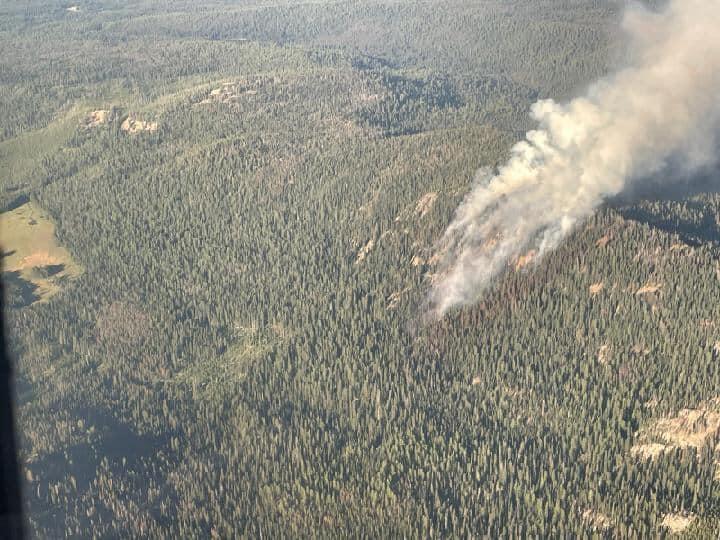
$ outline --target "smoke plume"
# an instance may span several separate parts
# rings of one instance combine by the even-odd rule
[[[540,125],[512,148],[510,160],[494,174],[482,171],[443,237],[440,248],[445,255],[430,299],[435,315],[442,316],[448,309],[477,300],[495,277],[526,252],[534,251],[535,260],[556,247],[570,232],[608,198],[640,186],[671,165],[686,176],[715,162],[716,137],[720,123],[720,0],[671,0],[662,12],[652,12],[635,5],[627,9],[622,23],[629,42],[629,66],[594,83],[584,95],[564,104],[542,99],[532,106],[531,115]]]

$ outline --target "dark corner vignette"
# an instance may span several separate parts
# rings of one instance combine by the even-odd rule
[[[22,505],[19,480],[13,397],[14,393],[11,362],[7,348],[4,321],[4,286],[0,281],[0,311],[3,315],[0,321],[0,466],[0,538],[11,540],[17,540],[25,537],[24,532]]]

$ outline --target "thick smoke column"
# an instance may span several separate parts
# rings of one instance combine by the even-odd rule
[[[473,189],[460,206],[440,245],[445,257],[430,298],[435,315],[441,316],[451,307],[475,301],[495,277],[522,254],[534,249],[537,258],[552,249],[608,197],[618,194],[660,172],[670,162],[686,174],[715,162],[717,129],[720,125],[720,0],[672,0],[660,14],[635,6],[628,9],[622,24],[629,37],[632,65],[593,84],[585,95],[564,105],[545,99],[532,105],[532,117],[539,122],[539,129],[527,133],[526,138],[511,149],[511,158],[494,176],[481,172]]]

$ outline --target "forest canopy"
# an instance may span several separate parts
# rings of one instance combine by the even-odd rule
[[[586,0],[324,2],[96,0],[74,3],[37,0],[0,5],[0,217],[7,323],[15,365],[21,457],[30,533],[37,537],[476,537],[662,537],[675,532],[702,538],[718,537],[720,493],[717,446],[720,419],[720,196],[703,183],[691,193],[657,193],[609,201],[550,256],[509,267],[482,300],[430,323],[424,317],[438,242],[480,168],[503,164],[513,143],[535,126],[527,111],[538,98],[570,98],[616,66],[624,51],[619,27],[624,2]]]

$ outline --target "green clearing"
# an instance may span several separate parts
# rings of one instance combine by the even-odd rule
[[[576,231],[553,255],[506,274],[482,300],[435,323],[422,321],[439,240],[479,169],[504,164],[510,146],[535,126],[527,111],[537,98],[572,96],[607,71],[622,46],[615,32],[625,2],[596,0],[461,3],[415,2],[298,3],[258,2],[93,2],[75,13],[43,0],[0,8],[0,40],[7,52],[0,60],[0,192],[8,210],[0,219],[4,263],[17,265],[3,276],[13,301],[5,319],[17,361],[18,409],[30,535],[35,537],[223,537],[666,537],[665,516],[696,516],[683,535],[718,538],[720,501],[716,453],[658,439],[672,450],[643,460],[630,449],[656,442],[654,429],[698,441],[717,426],[717,417],[683,418],[677,411],[698,410],[717,397],[720,386],[720,195],[707,193],[675,200],[610,204]],[[123,132],[127,118],[158,125],[156,134]],[[38,283],[63,290],[47,302]]]
[[[136,113],[139,120],[149,120],[164,112],[170,107],[198,93],[212,88],[227,80],[214,74],[210,75],[184,77],[162,85],[158,90],[158,94],[151,99],[145,98],[130,91],[117,84],[98,85],[95,90],[97,97],[77,100],[62,110],[56,113],[55,117],[47,126],[21,133],[15,137],[0,142],[0,189],[7,190],[27,186],[31,181],[33,173],[41,170],[43,159],[67,150],[66,146],[78,129],[82,129],[93,111],[109,110],[115,107],[122,111]]]
[[[45,302],[60,291],[63,282],[78,277],[83,273],[83,269],[72,257],[68,250],[58,244],[55,234],[55,225],[47,213],[31,202],[11,210],[0,214],[0,244],[3,254],[3,272],[15,273],[19,278],[36,286],[34,293],[39,302]]]
[[[31,172],[39,165],[43,158],[60,149],[68,141],[84,112],[80,106],[76,105],[64,113],[59,114],[57,118],[46,127],[22,134],[14,138],[0,142],[0,183],[0,187],[6,188],[24,183]]]
[[[204,362],[190,366],[181,371],[173,378],[173,382],[190,386],[194,399],[207,400],[222,400],[243,381],[248,370],[252,368],[253,364],[267,355],[274,348],[271,338],[254,333],[242,336],[222,354],[211,358]]]

